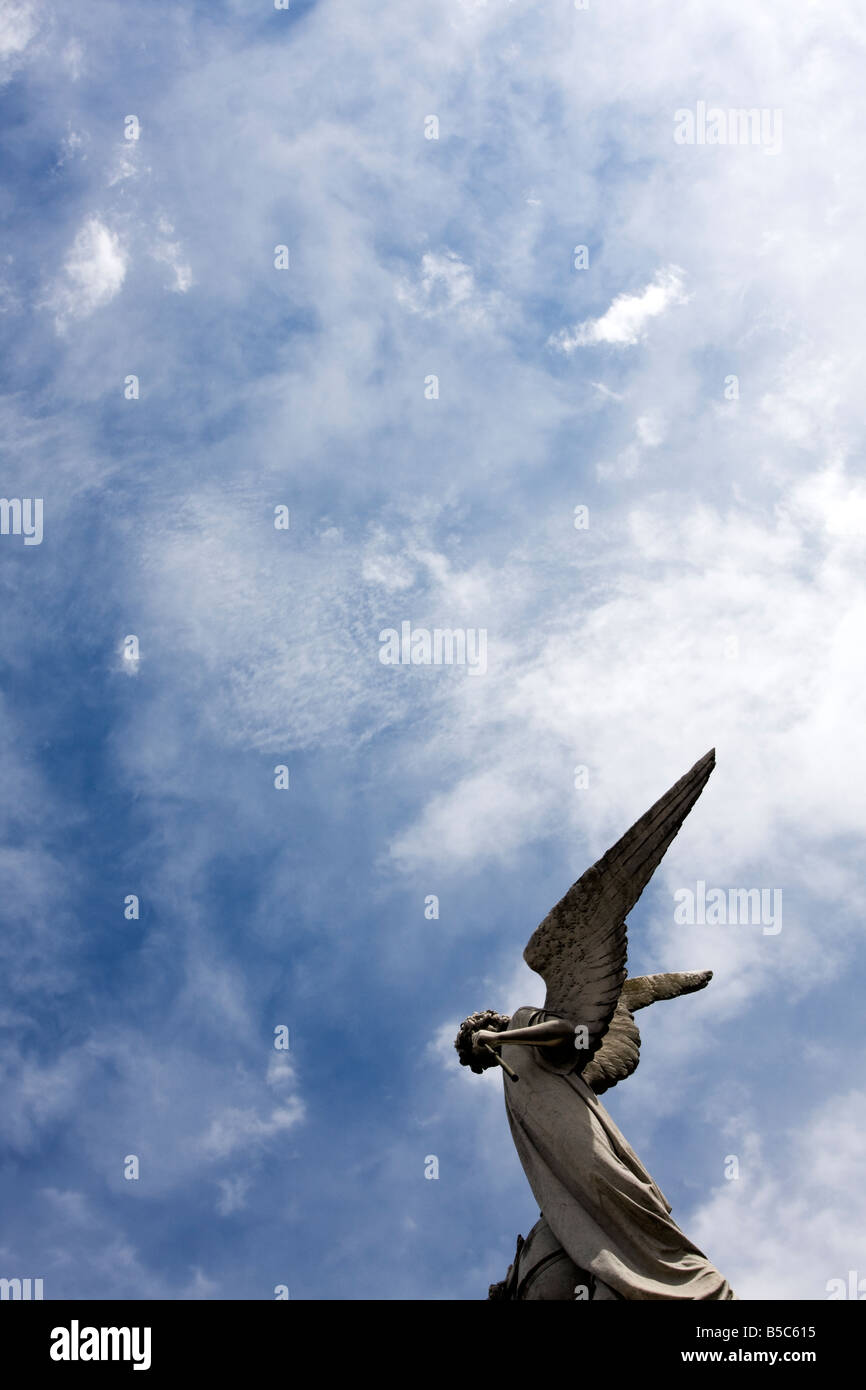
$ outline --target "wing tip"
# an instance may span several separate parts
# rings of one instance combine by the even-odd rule
[[[702,971],[682,972],[684,977],[687,982],[683,992],[687,993],[706,988],[713,977],[713,970],[700,970]]]
[[[700,758],[696,762],[686,777],[690,777],[704,773],[708,777],[715,767],[716,763],[716,750],[713,746]]]

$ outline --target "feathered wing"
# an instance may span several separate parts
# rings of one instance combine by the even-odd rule
[[[596,1053],[582,1071],[583,1080],[599,1095],[633,1073],[639,1062],[640,1034],[633,1017],[634,1012],[658,1000],[670,999],[705,988],[712,977],[712,971],[664,973],[626,979],[609,1026]]]
[[[707,782],[716,760],[712,749],[645,813],[601,859],[580,877],[534,932],[523,954],[527,964],[544,978],[547,989],[545,1010],[587,1028],[586,1063],[592,1059],[613,1019],[626,976],[626,919]]]

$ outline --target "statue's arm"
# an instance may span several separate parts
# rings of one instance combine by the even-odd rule
[[[547,1020],[542,1023],[521,1028],[500,1031],[482,1030],[473,1035],[473,1042],[479,1045],[500,1046],[504,1043],[511,1044],[522,1044],[538,1046],[554,1046],[566,1039],[574,1037],[574,1028],[569,1022],[556,1018]]]

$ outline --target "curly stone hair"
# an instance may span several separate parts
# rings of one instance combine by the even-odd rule
[[[479,1030],[503,1031],[508,1028],[510,1021],[509,1017],[492,1010],[485,1010],[470,1015],[461,1023],[454,1045],[457,1051],[461,1065],[469,1066],[474,1073],[479,1074],[496,1063],[490,1052],[472,1047],[472,1035]]]

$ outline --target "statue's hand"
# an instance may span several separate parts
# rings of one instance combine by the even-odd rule
[[[474,1047],[480,1047],[484,1045],[495,1046],[499,1046],[499,1036],[497,1032],[493,1030],[479,1030],[472,1035],[472,1043]]]

